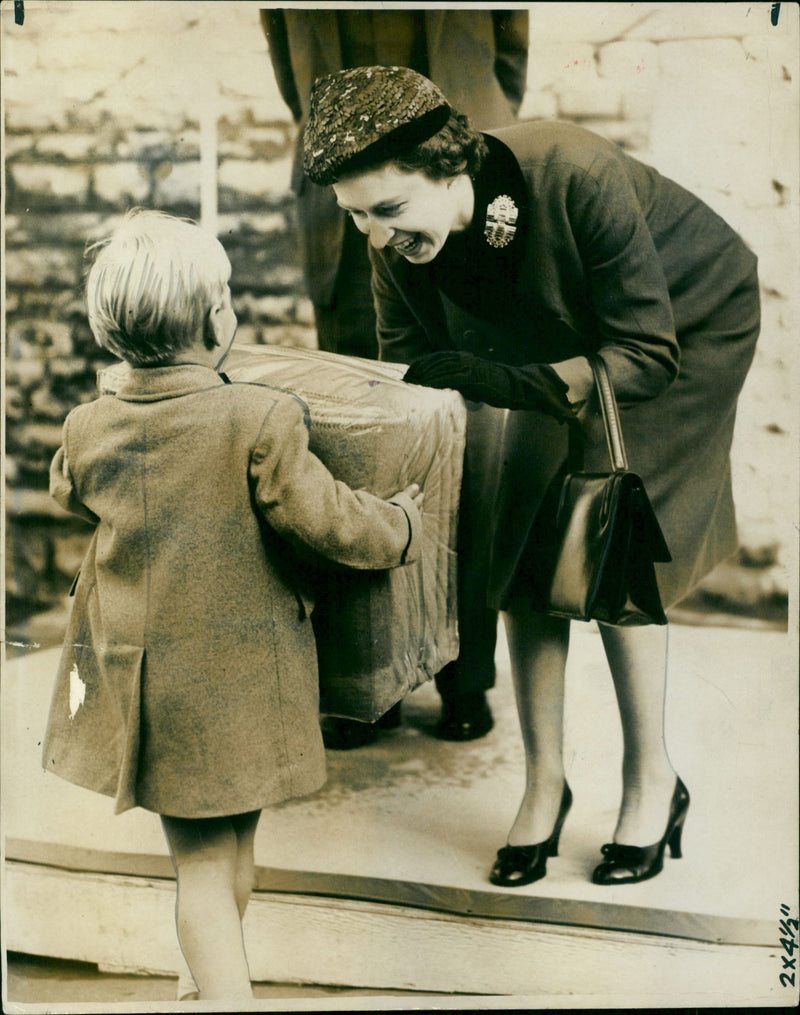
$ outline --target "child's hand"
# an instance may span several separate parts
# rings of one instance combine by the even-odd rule
[[[411,499],[418,511],[422,510],[424,495],[418,484],[412,484],[402,491],[402,492]]]

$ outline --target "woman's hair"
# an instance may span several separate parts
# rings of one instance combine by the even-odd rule
[[[393,155],[388,161],[403,172],[413,172],[420,171],[434,181],[454,177],[464,173],[474,177],[481,167],[488,152],[488,147],[482,134],[471,126],[469,119],[463,114],[451,110],[449,118],[443,127],[429,138],[398,154]],[[388,162],[383,158],[371,164],[360,161],[357,168],[353,167],[351,171],[345,166],[341,175],[342,179],[374,170]]]
[[[194,344],[200,332],[208,342],[206,329],[209,311],[223,296],[230,277],[230,262],[220,242],[195,223],[156,211],[132,209],[109,238],[92,245],[88,251],[99,251],[87,277],[86,296],[90,328],[98,344],[135,366],[144,367],[168,364],[176,353]]]

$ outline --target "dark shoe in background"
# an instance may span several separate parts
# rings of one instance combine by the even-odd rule
[[[368,723],[336,716],[324,716],[321,721],[322,736],[325,747],[332,750],[350,750],[376,742],[381,731],[398,727],[402,722],[401,707],[402,702],[398,702],[374,723]]]
[[[485,694],[479,693],[457,698],[443,698],[441,718],[434,731],[436,738],[451,741],[467,741],[483,737],[493,728],[494,722]]]

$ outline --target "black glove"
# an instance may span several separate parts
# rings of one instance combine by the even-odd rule
[[[437,388],[449,388],[459,391],[465,398],[503,408],[516,409],[536,409],[552,416],[562,422],[575,420],[575,413],[566,396],[568,387],[550,366],[537,364],[514,367],[482,359],[470,353],[453,351],[441,351],[424,356],[412,363],[403,378],[407,382]]]

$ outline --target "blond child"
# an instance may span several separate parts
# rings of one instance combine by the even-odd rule
[[[160,814],[177,877],[176,919],[179,943],[203,1000],[252,997],[240,923],[254,883],[253,840],[261,808],[317,790],[325,780],[325,759],[318,718],[317,665],[308,598],[296,584],[295,546],[304,546],[351,568],[391,568],[414,560],[420,535],[421,494],[415,485],[386,501],[338,482],[308,448],[307,409],[296,396],[268,386],[230,382],[218,369],[231,344],[237,324],[229,290],[230,264],[220,243],[196,225],[155,211],[132,211],[100,249],[87,281],[88,319],[97,342],[131,365],[119,391],[72,410],[64,425],[63,442],[51,466],[51,493],[61,505],[97,526],[79,576],[51,709],[42,762],[48,771],[115,799],[117,813],[137,805]]]

